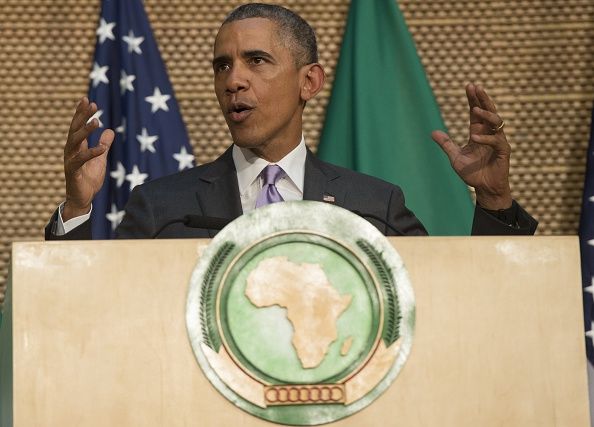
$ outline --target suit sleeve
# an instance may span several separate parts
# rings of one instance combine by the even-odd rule
[[[156,231],[156,225],[152,207],[148,197],[144,186],[136,186],[132,192],[125,208],[125,215],[122,221],[116,230],[116,238],[131,239],[150,239]]]
[[[142,186],[138,186],[132,192],[126,207],[126,213],[122,222],[116,230],[116,238],[132,239],[137,238],[151,238],[155,230],[155,223],[153,215],[151,215],[150,203],[142,190]],[[55,234],[58,218],[58,209],[56,209],[45,229],[45,240],[49,241],[88,240],[92,239],[92,220],[90,219],[64,235],[59,236]]]
[[[474,217],[471,234],[476,236],[481,235],[533,235],[537,229],[538,222],[532,217],[514,200],[514,207],[517,213],[515,226],[511,226],[491,215],[479,206],[475,207]],[[427,231],[419,220],[405,205],[405,200],[403,192],[397,187],[392,190],[389,203],[388,214],[386,221],[399,231],[397,232],[384,226],[384,234],[388,236],[402,235],[411,236],[423,236],[428,235]],[[380,223],[375,225],[382,230]]]
[[[511,226],[500,220],[493,215],[488,213],[478,205],[475,208],[472,230],[472,235],[533,235],[537,229],[538,222],[532,217],[515,201],[513,201],[513,206],[516,210],[516,222],[515,226]]]
[[[72,240],[88,240],[92,239],[92,235],[91,220],[86,221],[66,234],[59,236],[56,235],[55,232],[57,226],[58,216],[58,209],[56,209],[49,222],[45,228],[45,240],[49,241]]]
[[[413,212],[406,207],[404,195],[401,189],[395,186],[391,191],[389,204],[386,221],[398,231],[396,231],[384,226],[384,234],[387,236],[395,236],[399,235],[412,236],[424,236],[428,235],[428,232]]]

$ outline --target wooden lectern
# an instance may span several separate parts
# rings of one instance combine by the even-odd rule
[[[11,280],[0,331],[1,426],[7,426],[265,426],[271,425],[231,405],[204,377],[194,357],[185,327],[186,293],[191,272],[208,240],[17,243],[13,244]],[[427,238],[391,238],[409,271],[416,298],[416,328],[411,355],[391,387],[370,406],[333,426],[558,426],[587,427],[589,422],[578,241],[576,237],[519,237]]]

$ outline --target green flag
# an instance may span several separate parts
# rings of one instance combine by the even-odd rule
[[[351,1],[334,84],[317,155],[323,160],[380,178],[400,186],[403,190],[409,207],[433,235],[469,235],[473,212],[473,206],[468,189],[451,168],[447,157],[431,138],[431,130],[445,130],[445,125],[404,19],[394,0]]]

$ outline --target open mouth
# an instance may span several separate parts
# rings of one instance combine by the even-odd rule
[[[240,103],[235,103],[229,108],[228,113],[228,117],[234,122],[238,123],[246,120],[251,113],[254,108],[250,105],[244,103],[238,102]]]

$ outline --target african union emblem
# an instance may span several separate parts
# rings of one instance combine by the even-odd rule
[[[199,261],[192,276],[187,305],[187,325],[194,352],[201,368],[216,389],[237,406],[254,415],[273,422],[296,425],[313,425],[331,422],[350,415],[370,404],[392,383],[410,353],[414,323],[414,298],[407,274],[399,256],[384,236],[368,222],[341,208],[319,202],[289,202],[276,204],[250,212],[234,221],[214,238]]]

